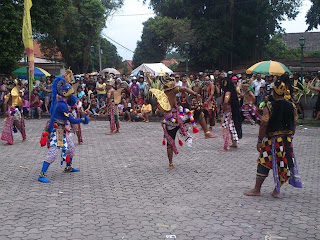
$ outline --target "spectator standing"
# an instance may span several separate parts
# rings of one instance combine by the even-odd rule
[[[47,78],[46,82],[43,86],[45,87],[43,87],[44,93],[44,102],[46,113],[49,113],[48,106],[49,108],[50,100],[51,100],[52,84],[50,78]]]
[[[97,95],[97,97],[98,99],[103,98],[103,101],[107,100],[106,99],[106,83],[103,82],[101,77],[98,77],[98,81],[96,85]]]
[[[131,99],[134,99],[138,97],[139,93],[139,85],[137,83],[137,78],[135,77],[133,77],[132,82],[130,88],[131,95]]]
[[[264,81],[261,77],[261,74],[258,73],[256,76],[256,79],[252,82],[251,87],[253,88],[255,97],[256,97],[256,101],[258,100],[258,96],[260,91],[260,89],[263,85],[264,88],[265,84],[265,79]]]

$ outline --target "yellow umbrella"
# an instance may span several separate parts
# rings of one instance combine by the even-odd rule
[[[279,76],[283,75],[286,71],[287,72],[290,74],[291,74],[291,72],[285,65],[280,62],[274,61],[263,61],[255,64],[246,70],[246,73],[249,74],[258,74],[256,73],[265,74],[265,75],[268,74]]]

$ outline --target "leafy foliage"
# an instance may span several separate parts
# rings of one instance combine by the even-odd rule
[[[191,43],[195,42],[194,34],[191,28],[191,22],[186,19],[175,19],[164,17],[158,16],[154,18],[151,18],[144,23],[143,35],[142,33],[141,41],[138,41],[137,46],[133,59],[134,66],[138,66],[143,63],[154,62],[159,62],[164,59],[166,55],[171,49],[175,48],[179,51],[182,51],[185,41],[189,41]]]
[[[23,54],[22,30],[23,4],[17,1],[13,2],[10,0],[0,0],[0,17],[1,21],[0,30],[0,73],[9,73],[17,68],[17,61],[21,59]]]
[[[195,41],[190,46],[190,56],[191,64],[196,64],[205,68],[213,68],[215,67],[228,68],[235,64],[248,60],[261,58],[265,45],[269,42],[270,38],[277,30],[282,30],[279,24],[285,17],[294,18],[297,14],[297,9],[301,4],[301,0],[236,0],[214,0],[216,1],[208,0],[197,1],[189,0],[151,0],[150,5],[158,16],[171,18],[175,20],[184,19],[188,19],[191,23],[191,28],[194,32]],[[143,56],[144,50],[140,47],[139,54]],[[140,46],[145,43],[143,38]],[[183,51],[180,47],[179,51]],[[185,39],[183,42],[189,40]]]
[[[62,54],[66,63],[76,72],[87,72],[91,60],[90,57],[91,46],[100,41],[100,33],[105,24],[105,21],[108,15],[123,4],[123,0],[106,0],[102,1],[98,0],[57,0],[53,1],[49,0],[43,0],[39,1],[34,1],[34,5],[32,9],[32,16],[34,20],[34,25],[37,38],[47,50],[53,49],[55,45]],[[50,55],[50,51],[48,51],[48,55]]]
[[[275,34],[271,39],[264,49],[263,56],[264,59],[272,59],[283,58],[287,60],[299,60],[301,56],[300,48],[296,49],[292,49],[288,48],[285,42],[282,38],[281,34]]]
[[[308,25],[308,29],[306,30],[311,30],[318,27],[320,23],[320,1],[318,0],[311,0],[312,4],[312,5],[307,14],[306,19],[307,17],[306,21]]]

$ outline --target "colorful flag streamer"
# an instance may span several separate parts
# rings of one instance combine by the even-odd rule
[[[28,76],[29,88],[29,97],[32,92],[33,88],[34,74],[34,50],[33,46],[32,29],[30,13],[30,10],[32,6],[32,0],[24,0],[24,13],[23,20],[22,33],[22,37],[26,52],[28,59],[29,69],[28,67],[29,72]]]

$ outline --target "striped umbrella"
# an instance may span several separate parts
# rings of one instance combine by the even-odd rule
[[[18,76],[18,78],[25,79],[27,79],[28,70],[27,67],[21,67],[12,72],[13,75]],[[34,68],[34,73],[35,79],[40,79],[42,77],[50,76],[52,75],[45,70],[41,68],[37,67]]]
[[[263,75],[269,74],[279,76],[283,75],[286,71],[287,72],[290,74],[291,74],[291,72],[285,65],[280,62],[274,61],[263,61],[255,64],[246,70],[246,73],[249,74],[258,74],[256,73],[265,74]]]

